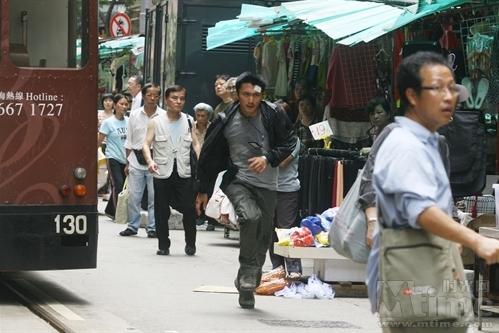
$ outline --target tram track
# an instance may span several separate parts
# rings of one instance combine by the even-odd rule
[[[78,333],[70,327],[62,320],[61,315],[57,310],[57,306],[56,302],[53,302],[51,297],[45,294],[27,281],[20,279],[13,279],[0,275],[0,284],[14,296],[16,301],[18,302],[36,316],[50,325],[55,331],[63,333]]]

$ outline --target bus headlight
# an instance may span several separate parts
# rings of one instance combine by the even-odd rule
[[[75,178],[79,180],[84,180],[86,178],[87,174],[87,170],[81,167],[76,167],[73,173]]]

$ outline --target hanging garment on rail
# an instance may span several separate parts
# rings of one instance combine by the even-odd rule
[[[354,181],[358,170],[362,168],[365,162],[365,158],[361,157],[358,152],[354,151],[340,150],[334,149],[330,150],[324,149],[309,149],[308,153],[300,157],[299,164],[299,177],[301,186],[300,197],[300,217],[321,213],[327,209],[339,205],[343,198],[343,194],[348,192]]]

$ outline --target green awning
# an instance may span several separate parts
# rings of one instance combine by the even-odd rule
[[[207,50],[239,40],[267,32],[283,32],[298,22],[322,31],[340,44],[351,46],[363,42],[368,42],[390,32],[428,15],[470,2],[472,0],[421,0],[416,4],[404,7],[390,5],[379,2],[352,0],[305,0],[284,3],[279,6],[269,8],[261,6],[243,4],[238,19],[218,22],[215,27],[208,29]]]

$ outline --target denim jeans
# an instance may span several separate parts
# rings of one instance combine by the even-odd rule
[[[147,231],[155,231],[154,202],[154,198],[153,175],[147,170],[137,169],[131,166],[129,167],[128,184],[129,193],[128,216],[129,220],[128,224],[128,228],[136,232],[137,232],[140,226],[140,219],[141,203],[144,190],[147,183],[148,197],[148,220]]]

